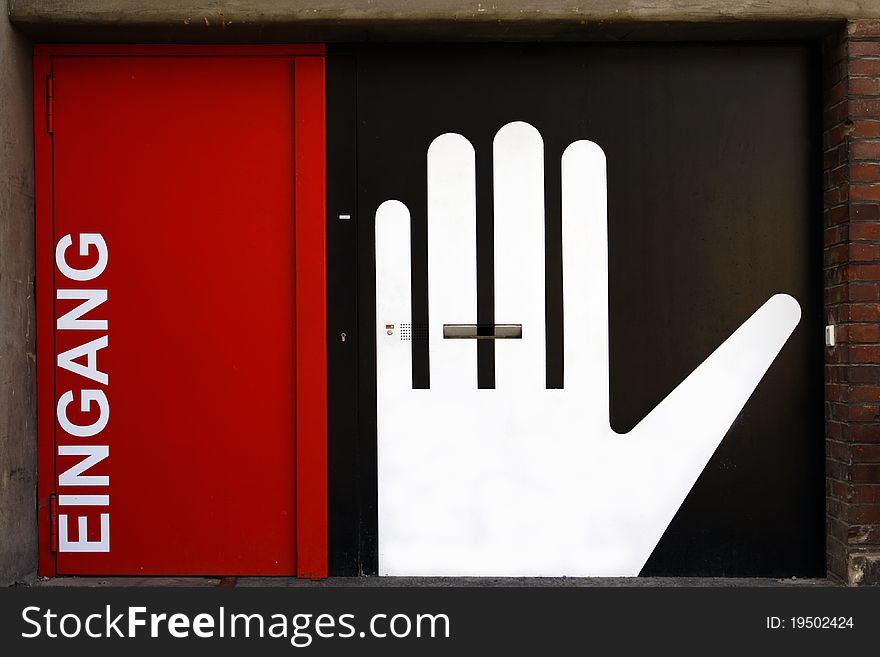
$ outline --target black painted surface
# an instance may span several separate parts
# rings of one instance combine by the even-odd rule
[[[412,212],[414,323],[427,320],[426,153],[429,143],[442,132],[457,131],[472,141],[477,153],[479,323],[493,322],[491,144],[496,130],[511,120],[526,120],[539,129],[545,140],[547,219],[548,387],[562,386],[562,346],[559,157],[569,142],[586,137],[602,145],[608,159],[612,425],[621,432],[634,426],[772,294],[784,291],[796,297],[804,311],[802,321],[715,454],[644,568],[643,575],[816,576],[824,573],[821,261],[817,172],[818,134],[814,55],[806,46],[647,46],[521,45],[368,47],[357,50],[357,193],[358,433],[331,438],[331,573],[376,572],[374,269],[373,214],[380,203],[392,197],[405,203]],[[426,343],[414,342],[414,385],[425,387],[429,380]],[[480,386],[493,386],[492,341],[484,341],[480,357]],[[332,413],[355,413],[331,399]],[[626,463],[620,463],[621,485],[626,483]],[[357,552],[359,567],[347,561]]]
[[[360,346],[358,340],[358,257],[357,172],[356,145],[357,131],[355,58],[341,53],[327,58],[327,248],[328,412],[328,532],[330,573],[350,576],[359,574],[361,513],[360,504],[362,484],[375,487],[375,467],[371,470],[360,466],[358,432],[358,361]],[[339,219],[344,214],[350,215],[349,219]]]

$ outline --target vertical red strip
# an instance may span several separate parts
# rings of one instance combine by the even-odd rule
[[[38,531],[39,553],[38,572],[40,576],[53,576],[56,572],[55,556],[51,551],[51,495],[54,490],[55,473],[54,398],[54,327],[53,194],[52,139],[47,129],[47,82],[52,66],[51,55],[38,45],[34,53],[34,124],[36,208],[35,244],[36,262],[35,285],[36,293],[36,321],[38,468]]]
[[[328,568],[326,345],[325,150],[325,61],[322,56],[295,57],[295,112],[296,312],[296,418],[297,576],[302,577],[326,577]]]

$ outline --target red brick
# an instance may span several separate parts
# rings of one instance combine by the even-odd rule
[[[842,123],[846,120],[850,112],[849,103],[842,101],[827,108],[823,114],[823,124],[826,129],[830,129]],[[870,115],[865,106],[863,113],[860,116]],[[855,102],[871,102],[869,101],[852,101]]]
[[[823,240],[825,247],[829,246],[847,241],[849,238],[849,228],[847,224],[842,226],[834,226],[827,228],[823,231]],[[880,234],[880,226],[878,226],[878,234]]]
[[[880,241],[880,223],[852,223],[848,225],[848,238],[855,241]]]
[[[846,92],[851,96],[857,97],[862,96],[875,96],[880,94],[880,79],[868,77],[863,78],[851,78],[847,81],[840,81],[837,86],[847,84]]]
[[[849,260],[848,264],[852,266],[872,266],[880,263],[880,243],[876,242],[858,241],[847,242]],[[878,287],[878,282],[870,282],[869,285],[873,287]],[[875,298],[870,295],[869,299]]]
[[[824,370],[825,375],[824,384],[830,384],[851,385],[846,376],[846,364],[835,364],[826,362]],[[827,352],[836,351],[839,347],[834,348],[836,349],[825,349],[827,358]],[[842,327],[838,326],[838,333]]]
[[[834,384],[825,384],[825,400],[830,401],[849,401],[849,387],[844,385]]]
[[[846,398],[850,401],[857,402],[861,401],[880,402],[880,386],[861,386],[857,385],[847,387]]]
[[[824,185],[826,189],[837,186],[847,181],[852,177],[854,181],[856,179],[853,177],[851,168],[845,165],[841,165],[825,173],[826,180]],[[857,166],[868,167],[873,166],[870,164],[859,165]],[[869,178],[865,181],[870,182],[873,180]]]
[[[839,284],[841,285],[836,285],[826,288],[825,293],[825,301],[826,305],[831,304],[837,304],[843,302],[849,301],[849,284]]]
[[[831,404],[832,409],[831,413],[833,418],[846,422],[876,422],[880,421],[880,406],[875,405],[836,403]]]
[[[847,267],[845,274],[847,280],[856,281],[880,281],[880,264],[855,264]]]
[[[847,480],[856,483],[875,483],[880,481],[880,463],[872,463],[870,464],[854,464],[848,467],[848,476]]]
[[[844,499],[849,498],[852,502],[859,503],[880,503],[880,485],[862,484],[857,485],[845,486],[847,489]],[[838,485],[834,490],[841,491],[841,486]]]
[[[826,513],[830,516],[841,520],[848,523],[849,521],[849,511],[852,506],[841,501],[830,497],[826,497]]]
[[[880,98],[867,98],[863,99],[856,99],[847,103],[848,107],[848,115],[855,117],[880,117]],[[838,122],[843,121],[846,115],[841,116],[840,111],[832,107],[833,111],[829,111],[829,119],[834,119],[840,116]],[[833,123],[827,123],[826,125],[831,126],[836,125]]]
[[[844,163],[847,161],[848,153],[848,144],[842,144],[842,145],[831,148],[827,150],[823,153],[823,166],[828,169]]]
[[[826,226],[828,226],[840,224],[848,220],[849,216],[849,207],[845,205],[840,205],[836,207],[829,208],[824,211],[824,222]]]
[[[880,523],[880,505],[853,505],[849,507],[848,518],[851,523],[867,524]]]
[[[845,300],[852,301],[880,301],[880,284],[874,283],[860,284],[862,283],[852,283],[846,286]],[[880,245],[867,245],[851,244],[851,252],[854,247],[863,246],[868,246],[880,249]]]
[[[849,56],[854,57],[863,56],[880,55],[880,44],[876,41],[849,41],[847,44],[847,49]]]
[[[825,150],[836,147],[845,143],[847,137],[848,137],[854,132],[854,123],[851,121],[844,121],[826,131],[823,137],[823,146]]]
[[[826,476],[843,481],[850,481],[851,478],[848,466],[841,462],[829,459],[826,459],[825,466]]]
[[[855,201],[880,201],[880,184],[858,184],[850,186],[849,198]]]
[[[866,424],[855,424],[843,423],[840,428],[842,435],[842,440],[855,443],[875,443],[880,441],[880,431],[876,423]]]
[[[839,310],[839,321],[866,322],[880,322],[880,304],[868,303],[849,303],[841,306]]]
[[[850,260],[849,251],[849,244],[843,243],[845,244],[839,244],[824,250],[823,259],[825,266],[831,266],[847,262]]]
[[[823,272],[825,286],[828,287],[839,283],[848,281],[850,264],[840,266],[827,268]]]
[[[880,342],[880,325],[872,324],[865,324],[863,325],[851,325],[838,328],[839,333],[843,334],[841,339],[851,343],[871,343]]]
[[[856,75],[875,76],[880,75],[880,59],[868,58],[851,58],[849,64],[849,69],[850,75]]]
[[[862,181],[869,182],[880,181],[880,163],[856,163],[847,168],[843,168],[850,177],[852,181]],[[831,181],[835,182],[835,171],[831,171]]]
[[[866,119],[860,119],[851,122],[851,129],[849,134],[856,138],[875,138],[880,137],[880,120]],[[876,95],[880,95],[880,80],[877,81],[878,90]]]
[[[867,262],[880,261],[880,244],[853,243],[849,245],[849,257],[851,262]]]
[[[880,159],[880,141],[872,140],[856,140],[849,145],[851,155],[853,159],[860,160],[876,160]]]
[[[826,419],[844,422],[848,421],[847,414],[847,404],[838,402],[826,402],[826,411],[825,415]],[[828,455],[839,459],[844,458],[832,451],[828,451]],[[829,450],[830,448],[832,444],[829,444]]]
[[[844,344],[838,344],[836,347],[825,350],[825,361],[826,365],[848,365],[850,362],[848,354],[848,346]]]
[[[852,463],[851,452],[851,446],[845,443],[829,440],[826,444],[826,455],[836,461],[848,464]]]
[[[880,363],[880,345],[852,345],[848,347],[849,351],[849,357],[851,362],[862,363]]]
[[[845,56],[832,62],[826,60],[824,69],[822,71],[822,98],[824,107],[829,107],[831,103],[825,102],[828,97],[828,91],[836,84],[842,80],[846,80],[847,76],[846,67],[847,64]]]
[[[849,21],[846,26],[847,34],[851,37],[866,37],[880,36],[880,20],[866,19]]]
[[[830,206],[846,202],[849,198],[849,184],[843,184],[831,189],[827,189],[823,194],[824,202],[826,206]]]
[[[849,383],[846,377],[846,367],[827,365],[824,369],[825,375],[825,384],[835,384],[840,383],[845,384]]]
[[[844,482],[828,479],[826,482],[826,494],[834,498],[844,501],[850,501],[851,496],[852,487]]]
[[[880,366],[874,365],[854,365],[845,367],[845,381],[852,383],[880,384]]]
[[[850,209],[850,219],[854,221],[861,221],[870,222],[868,221],[880,222],[880,205],[873,203],[867,204],[853,204]]]
[[[862,463],[880,463],[880,443],[874,443],[876,444],[862,445],[853,445],[851,454],[854,461]]]
[[[825,414],[826,422],[826,438],[833,440],[843,440],[843,434],[844,424],[830,417],[830,411],[827,410],[829,403],[825,403],[826,410]]]
[[[825,105],[832,105],[841,101],[847,95],[848,89],[848,85],[847,80],[841,80],[831,86],[825,99]]]

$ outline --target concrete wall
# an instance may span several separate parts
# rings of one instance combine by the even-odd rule
[[[6,18],[7,0],[0,0],[0,144],[0,586],[31,577],[36,569],[36,490],[34,264],[34,203],[32,113],[32,50],[29,41],[12,30]]]

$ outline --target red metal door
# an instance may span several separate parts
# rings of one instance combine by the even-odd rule
[[[324,403],[323,59],[320,48],[225,49],[73,48],[38,51],[37,99],[39,298],[41,571],[53,574],[326,574],[326,498]]]

